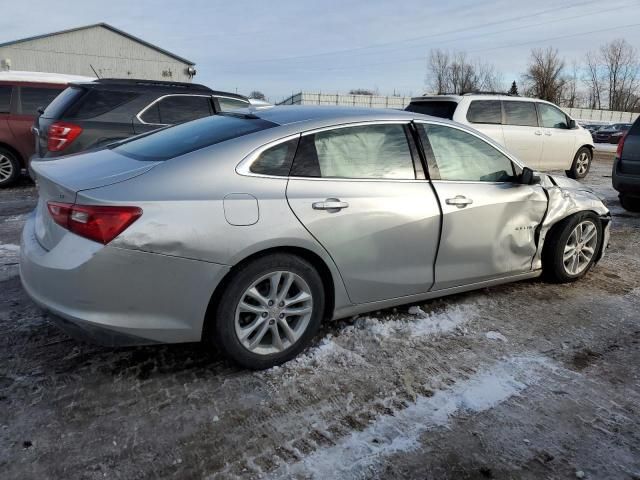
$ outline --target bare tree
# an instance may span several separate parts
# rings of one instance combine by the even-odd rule
[[[465,52],[454,52],[453,54],[437,49],[430,52],[427,68],[427,85],[438,94],[451,93],[459,94],[473,91],[488,90],[494,91],[499,89],[502,82],[501,76],[496,71],[493,65],[488,64],[477,61],[470,61]]]
[[[260,100],[266,100],[266,98],[264,94],[260,91],[254,90],[249,94],[249,98]]]
[[[559,57],[558,50],[550,47],[545,50],[541,49],[533,49],[531,53],[530,63],[524,77],[525,82],[527,85],[527,94],[531,96],[555,103],[560,103],[566,84],[566,80],[563,75],[565,64],[564,60]]]
[[[599,53],[589,52],[586,55],[586,71],[584,80],[588,88],[588,104],[591,109],[602,109],[602,96],[604,80],[602,74],[599,62]]]
[[[572,64],[571,74],[566,78],[566,83],[564,93],[564,97],[562,100],[562,105],[571,108],[577,107],[578,105],[580,93],[578,91],[578,66],[576,61],[574,60]]]
[[[351,89],[348,94],[357,95],[368,95],[370,96],[375,95],[375,92],[369,89],[359,88],[355,89]]]
[[[606,79],[608,84],[608,88],[609,110],[629,111],[638,106],[638,99],[637,95],[640,87],[640,69],[638,53],[637,49],[628,43],[623,39],[617,39],[601,47],[600,52]]]

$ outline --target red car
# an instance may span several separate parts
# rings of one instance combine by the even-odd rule
[[[69,82],[78,81],[90,81],[94,78],[67,75],[33,72],[0,72],[0,188],[9,186],[19,178],[22,170],[27,168],[29,159],[35,150],[34,137],[31,128],[40,108],[46,107],[60,92],[66,88]]]

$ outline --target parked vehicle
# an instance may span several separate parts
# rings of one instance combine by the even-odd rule
[[[630,128],[632,124],[628,123],[618,123],[599,129],[595,134],[593,138],[596,143],[604,143],[617,144],[624,135]]]
[[[101,147],[107,144],[169,125],[185,122],[223,112],[250,107],[249,99],[233,93],[214,91],[203,85],[188,83],[123,79],[100,79],[93,82],[74,83],[52,102],[36,120],[33,131],[36,137],[36,153],[34,159],[51,158]]]
[[[40,199],[35,213],[26,223],[22,238],[20,269],[25,290],[69,331],[107,345],[212,340],[235,361],[249,368],[266,368],[293,358],[311,341],[321,321],[537,276],[543,272],[556,283],[579,280],[601,257],[608,242],[610,214],[601,201],[583,185],[564,177],[539,176],[497,143],[465,125],[404,111],[297,106],[268,108],[249,115],[227,114],[212,116],[111,145],[106,149],[34,164]]]
[[[92,80],[86,77],[34,72],[9,71],[0,73],[0,188],[10,186],[20,177],[21,170],[27,166],[27,161],[34,151],[34,143],[32,134],[30,129],[37,114],[38,108],[45,107],[72,81]]]
[[[640,117],[633,124],[626,134],[619,142],[614,162],[612,176],[613,188],[618,191],[621,204],[626,210],[640,212]]]
[[[464,95],[443,95],[425,96],[413,98],[406,110],[452,120],[475,128],[505,147],[532,168],[542,171],[555,170],[565,170],[567,175],[572,178],[582,178],[587,175],[593,156],[593,142],[590,134],[554,104],[536,99],[506,95],[484,94],[466,94]]]

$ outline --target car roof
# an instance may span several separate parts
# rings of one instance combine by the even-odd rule
[[[425,95],[417,97],[412,97],[411,102],[431,101],[444,100],[454,101],[458,103],[464,98],[471,98],[474,100],[499,100],[533,102],[539,102],[554,105],[553,103],[543,100],[537,98],[525,97],[517,95],[504,94],[500,93],[466,93],[461,95],[457,94],[441,94]]]
[[[33,83],[47,83],[59,85],[65,85],[76,82],[90,82],[96,79],[95,78],[86,76],[73,75],[54,73],[23,71],[2,71],[0,74],[0,82]]]

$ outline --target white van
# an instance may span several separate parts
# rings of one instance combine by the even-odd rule
[[[590,132],[579,125],[558,107],[550,102],[529,98],[495,94],[466,94],[462,95],[439,95],[414,97],[406,110],[432,116],[450,119],[460,123],[469,125],[503,145],[533,169],[541,171],[554,170],[565,170],[567,175],[572,178],[582,178],[587,175],[593,156],[594,145]]]

